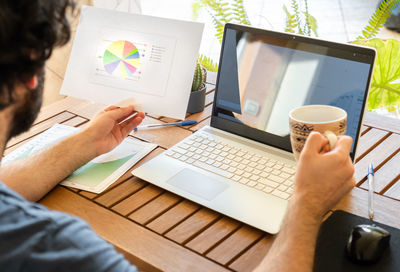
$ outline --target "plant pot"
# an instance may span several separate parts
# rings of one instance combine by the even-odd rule
[[[198,90],[190,93],[190,96],[188,104],[187,111],[189,113],[197,113],[203,111],[205,106],[205,105],[206,85],[203,83],[202,87]]]

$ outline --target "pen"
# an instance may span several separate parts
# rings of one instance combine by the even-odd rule
[[[151,128],[163,127],[170,126],[185,126],[197,124],[199,122],[192,120],[185,120],[187,121],[175,122],[170,123],[152,124],[144,125],[136,127],[134,130],[135,131],[140,130],[138,129]]]
[[[137,115],[139,113],[137,111],[135,112],[123,120],[118,123],[121,124],[127,120]]]
[[[373,201],[374,191],[374,172],[372,163],[370,163],[368,169],[368,186],[369,190],[368,201],[368,209],[369,217],[372,221],[374,217],[374,205]]]

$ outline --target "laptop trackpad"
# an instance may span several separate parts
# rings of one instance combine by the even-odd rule
[[[200,197],[209,201],[213,199],[219,194],[225,190],[229,187],[227,184],[218,181],[205,175],[196,172],[189,169],[184,169],[174,176],[170,178],[167,182],[168,183],[181,189],[192,194]]]

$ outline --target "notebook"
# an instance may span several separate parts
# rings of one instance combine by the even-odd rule
[[[348,44],[342,44],[296,35],[228,23],[225,27],[218,72],[215,95],[210,126],[206,126],[131,173],[149,182],[238,220],[270,233],[278,232],[293,190],[296,165],[290,146],[288,113],[292,109],[299,106],[311,104],[323,104],[341,107],[348,112],[347,134],[353,138],[354,142],[350,155],[354,159],[375,58],[374,49]]]

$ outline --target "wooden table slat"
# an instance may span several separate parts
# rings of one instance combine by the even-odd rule
[[[368,112],[365,115],[363,126],[364,125],[373,127],[377,129],[387,130],[391,132],[400,134],[400,119],[392,118],[393,117],[388,117]]]
[[[384,190],[390,189],[386,187],[391,184],[398,179],[398,178],[400,174],[400,151],[379,169],[375,172],[374,178],[375,186],[375,192],[380,193]],[[368,190],[368,181],[363,182],[360,187]],[[400,195],[395,195],[391,194],[391,197],[396,197],[394,198],[400,199]]]
[[[142,188],[148,184],[137,177],[133,177],[129,179],[116,186],[110,190],[105,194],[102,195],[95,199],[95,203],[96,202],[104,206],[109,207],[115,204],[125,198],[135,193]]]
[[[360,161],[356,163],[355,172],[355,178],[357,182],[359,182],[366,178],[368,166],[370,162],[376,167],[380,166],[389,156],[388,154],[393,154],[396,150],[400,148],[400,135],[396,134],[392,134],[360,160]]]
[[[371,129],[371,127],[363,125],[362,124],[361,131],[361,135],[363,135],[367,132],[368,132],[369,129]]]
[[[395,182],[394,184],[389,190],[384,193],[385,196],[391,197],[395,199],[400,200],[400,175],[398,175],[394,181]]]
[[[356,161],[358,161],[363,157],[367,154],[366,153],[373,149],[387,137],[391,134],[389,132],[377,129],[371,129],[360,138],[357,150],[357,157]]]
[[[82,190],[78,192],[80,193],[79,194],[86,197],[87,198],[91,199],[95,198],[98,194],[87,191]]]
[[[229,267],[234,270],[240,272],[244,272],[251,271],[258,266],[261,261],[267,254],[273,242],[273,236],[266,234],[268,235],[260,240],[248,250],[233,262]]]
[[[156,198],[130,215],[129,218],[135,221],[140,224],[144,225],[165,211],[169,209],[181,200],[182,198],[174,194],[168,192],[164,192],[164,193],[160,195]]]
[[[104,208],[62,187],[58,187],[49,195],[40,202],[51,209],[60,210],[79,217],[89,222],[92,228],[102,237],[107,241],[111,241],[115,246],[128,254],[128,259],[133,260],[136,265],[146,263],[152,270],[156,268],[163,271],[189,271],[193,272],[200,271],[228,271],[225,268],[173,242],[168,240],[157,234],[140,226],[139,225]],[[149,267],[139,267],[139,269],[144,269]]]
[[[71,97],[67,97],[65,98],[60,100],[56,102],[43,107],[40,111],[34,123],[34,125],[35,125],[63,112],[69,110],[73,107],[82,104],[84,104],[89,103],[84,100],[79,99]]]
[[[149,184],[140,190],[129,197],[120,202],[114,206],[112,206],[112,210],[113,210],[125,216],[129,214],[139,208],[153,199],[162,193],[163,191],[162,189],[153,185]]]
[[[182,243],[183,244],[190,239],[195,235],[200,232],[218,218],[219,214],[206,208],[201,208],[201,209],[188,218],[184,221],[165,234],[165,236],[178,243]]]
[[[147,224],[147,227],[160,234],[164,233],[175,226],[195,212],[200,206],[197,204],[188,200],[184,200],[174,207],[161,215],[154,220]]]
[[[56,186],[61,186],[71,191],[78,193],[80,190],[76,188],[69,187],[62,185],[58,185]]]
[[[75,117],[64,122],[62,124],[75,127],[78,127],[87,122],[88,122],[88,119],[83,118],[78,116]]]
[[[207,254],[207,257],[220,263],[224,265],[228,264],[231,261],[259,239],[264,233],[259,230],[257,230],[249,226],[244,225],[233,234],[225,240],[219,245]]]
[[[239,222],[234,220],[227,217],[223,217],[208,228],[193,239],[190,242],[186,244],[187,247],[201,254],[203,254],[223,239],[229,235],[233,232],[240,226]]]

